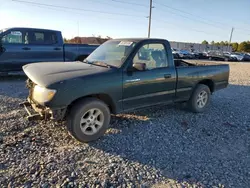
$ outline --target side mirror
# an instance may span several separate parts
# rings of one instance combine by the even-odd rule
[[[146,64],[144,63],[135,62],[137,63],[133,63],[133,69],[139,71],[145,71],[146,69]]]

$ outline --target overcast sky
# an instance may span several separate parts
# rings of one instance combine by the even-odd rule
[[[52,29],[61,30],[65,38],[71,38],[79,34],[81,36],[90,36],[94,35],[109,36],[113,38],[124,37],[147,37],[149,6],[149,0],[70,0],[26,0],[15,1],[9,0],[0,0],[0,28],[15,27],[31,27]],[[235,28],[232,41],[239,41],[250,40],[250,0],[157,0],[153,0],[152,24],[151,37],[164,38],[172,41],[195,42],[200,42],[205,39],[209,41],[224,41],[229,40],[230,31],[233,26]],[[40,5],[27,3],[28,2],[42,3]],[[62,7],[69,7],[67,9]]]

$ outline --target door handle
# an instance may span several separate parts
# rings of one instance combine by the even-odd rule
[[[25,50],[31,50],[31,48],[25,47],[21,49]]]
[[[58,51],[62,49],[58,47],[57,47],[53,49],[56,50]]]
[[[171,78],[171,74],[165,74],[164,77],[166,79]]]

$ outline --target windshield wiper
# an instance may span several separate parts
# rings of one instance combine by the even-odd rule
[[[92,62],[92,64],[104,67],[110,68],[111,66],[109,64],[99,61],[96,61]]]
[[[85,63],[94,65],[103,67],[112,68],[117,68],[115,66],[107,64],[107,63],[100,61],[91,61],[91,62],[85,59],[83,62]]]

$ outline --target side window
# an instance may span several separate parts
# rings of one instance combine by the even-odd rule
[[[21,31],[15,30],[17,31],[12,31],[9,33],[3,36],[1,40],[3,44],[22,44],[23,42],[23,33]]]
[[[57,37],[56,33],[52,32],[44,32],[44,44],[57,44],[58,40],[57,42]]]
[[[37,43],[44,43],[44,33],[40,32],[35,32],[35,39]]]
[[[146,69],[150,70],[153,69],[157,68],[166,67],[168,66],[165,48],[163,44],[155,43],[156,44],[151,43],[153,44],[147,44],[141,47],[138,51],[133,60],[133,63],[145,63],[146,65]]]
[[[44,32],[36,31],[32,32],[34,31],[30,31],[25,33],[25,44],[30,44],[45,45],[49,45],[56,44],[57,42],[57,37],[55,33],[51,32]]]

